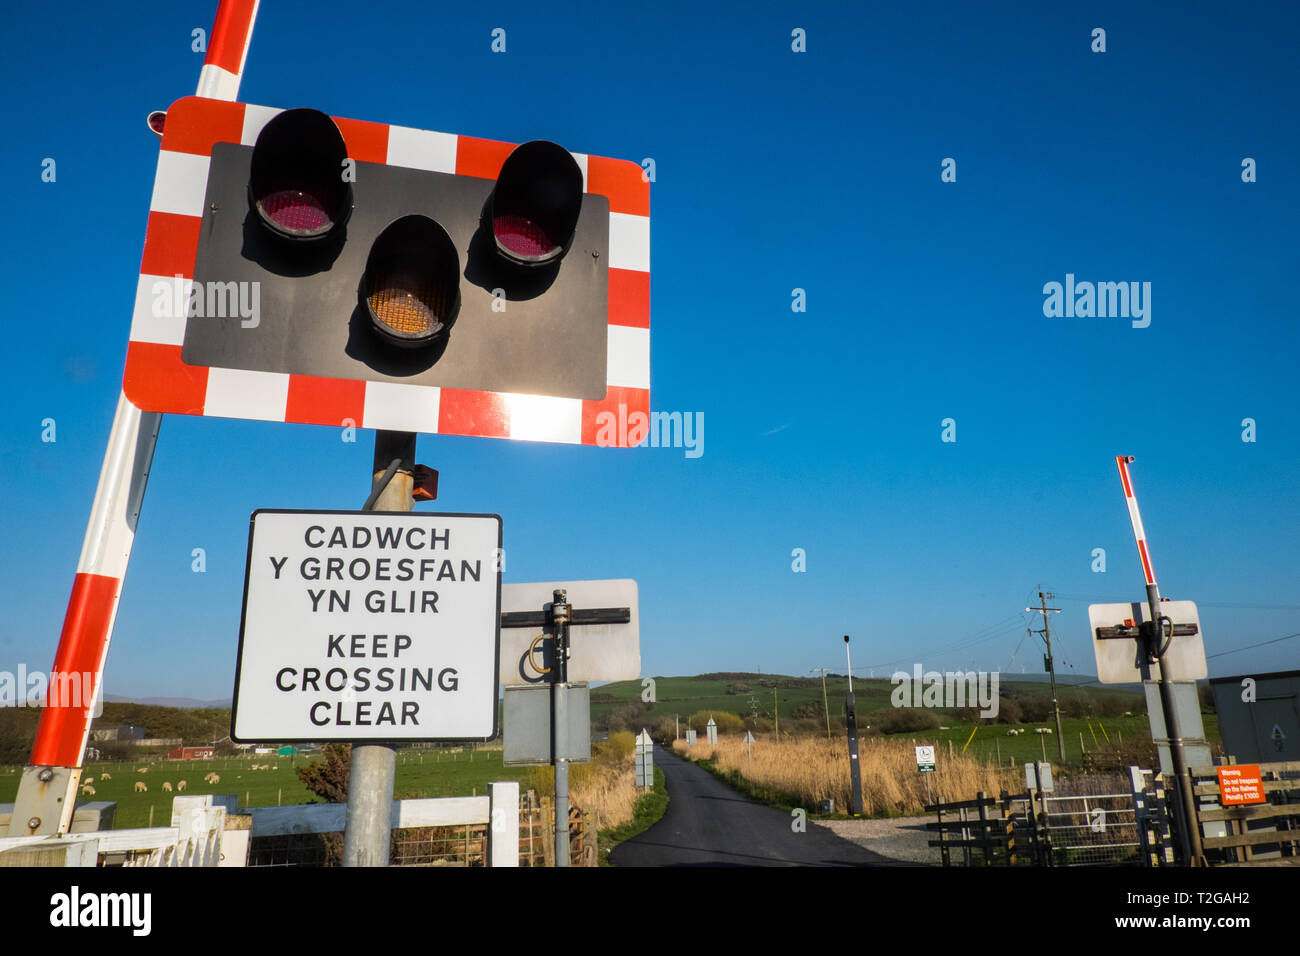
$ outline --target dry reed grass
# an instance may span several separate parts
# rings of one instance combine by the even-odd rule
[[[636,800],[640,793],[635,786],[635,767],[634,758],[623,758],[616,764],[602,765],[600,773],[592,774],[573,786],[572,791],[573,802],[584,810],[595,812],[598,829],[604,829],[620,825],[632,819]]]
[[[691,759],[708,759],[723,773],[734,771],[756,785],[787,795],[797,805],[812,809],[825,799],[833,800],[836,812],[844,812],[851,802],[851,790],[847,742],[841,739],[799,738],[777,742],[760,739],[753,746],[752,764],[742,738],[721,736],[717,745],[700,742],[689,748],[681,739],[673,744],[674,751]],[[933,799],[945,802],[973,799],[980,790],[995,795],[1004,788],[1014,791],[1022,781],[1017,770],[990,766],[971,756],[938,754],[937,772],[925,775],[917,771],[914,746],[908,741],[866,738],[858,744],[865,815],[921,815],[927,801],[925,776],[929,776]]]
[[[632,820],[636,801],[641,792],[635,786],[635,757],[595,753],[592,763],[570,765],[570,805],[596,814],[598,829],[604,829],[620,825]],[[554,793],[553,769],[549,767],[536,767],[530,771],[528,785],[543,794]]]

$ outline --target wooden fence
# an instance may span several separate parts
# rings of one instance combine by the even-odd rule
[[[1226,807],[1204,802],[1219,797],[1217,767],[1206,766],[1191,768],[1204,849],[1210,865],[1243,866],[1300,866],[1300,761],[1259,764],[1267,803]]]
[[[926,826],[938,835],[929,844],[938,848],[942,865],[989,866],[1165,865],[1173,862],[1171,834],[1165,807],[1165,795],[1159,777],[1135,767],[1130,769],[1131,795],[1109,794],[1053,797],[1033,790],[1013,796],[1004,790],[995,798],[981,791],[974,800],[935,804],[925,807],[938,818]],[[1104,821],[1106,813],[1120,818],[1099,829],[1092,824]]]
[[[554,811],[552,798],[538,797],[535,790],[530,790],[521,798],[520,821],[520,866],[551,866],[555,863]],[[592,813],[582,811],[571,805],[569,811],[570,866],[598,866],[597,826]]]

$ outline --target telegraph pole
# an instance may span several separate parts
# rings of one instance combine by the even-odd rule
[[[826,673],[830,669],[823,667],[813,668],[811,672],[819,672],[822,680],[824,709],[825,715],[828,740],[831,740],[831,731],[828,700],[826,684]]]
[[[1060,612],[1059,608],[1047,608],[1046,603],[1047,596],[1043,591],[1039,591],[1040,607],[1036,608],[1026,608],[1026,612],[1037,611],[1042,613],[1044,628],[1040,633],[1044,636],[1047,651],[1044,660],[1045,668],[1049,674],[1052,706],[1054,714],[1060,761],[1062,765],[1066,760],[1062,724],[1056,686],[1053,657],[1051,647],[1050,629],[1048,616],[1048,612]]]

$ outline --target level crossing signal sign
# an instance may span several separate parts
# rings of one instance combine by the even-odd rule
[[[279,109],[186,96],[167,110],[124,375],[127,399],[145,411],[584,444],[632,444],[603,423],[649,410],[649,185],[636,163],[573,153],[545,140],[521,145],[333,117],[312,109]]]

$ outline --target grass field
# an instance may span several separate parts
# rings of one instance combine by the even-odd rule
[[[295,767],[320,758],[284,758],[267,755],[255,758],[235,757],[201,761],[144,760],[130,763],[88,763],[82,782],[93,780],[95,795],[78,795],[78,802],[111,800],[118,804],[113,826],[117,829],[150,826],[158,826],[170,824],[172,799],[177,794],[165,792],[161,786],[165,780],[175,786],[180,779],[187,782],[186,794],[237,794],[240,805],[254,807],[310,803],[318,800],[296,777]],[[464,750],[460,752],[434,751],[399,751],[395,782],[395,797],[399,799],[485,794],[489,782],[511,780],[527,781],[528,767],[503,767],[501,749]],[[15,798],[22,767],[0,767],[0,803],[11,803]],[[221,781],[213,786],[203,781],[208,772],[218,773]],[[135,793],[134,784],[141,780],[149,787],[146,793]],[[269,764],[276,769],[252,771],[251,765]],[[148,767],[146,774],[135,773],[137,767]],[[100,779],[104,772],[111,774],[111,780]]]
[[[783,675],[738,674],[725,677],[655,677],[655,700],[644,708],[643,720],[648,724],[660,717],[678,714],[683,718],[698,711],[733,713],[745,718],[755,711],[760,717],[773,717],[774,710],[783,721],[793,719],[795,710],[810,702],[824,700],[820,678],[792,677]],[[641,704],[645,689],[640,681],[623,681],[600,686],[592,690],[592,720],[596,719],[615,708]],[[860,717],[873,711],[891,708],[891,694],[896,687],[886,678],[854,680],[857,713]],[[1079,697],[1094,700],[1120,695],[1131,699],[1135,712],[1142,709],[1141,693],[1130,688],[1115,689],[1093,685],[1080,687],[1061,681],[1059,695],[1063,701]],[[827,677],[826,695],[832,716],[842,714],[844,697],[848,689],[847,679]],[[1038,681],[1016,681],[1003,678],[1000,687],[1030,696],[1047,697],[1049,692],[1047,683]],[[727,691],[738,683],[746,685],[751,689],[734,694]]]
[[[1060,762],[1056,735],[1039,735],[1033,732],[1035,727],[1044,726],[1055,727],[1053,721],[1022,725],[1028,732],[1015,736],[1007,736],[1008,727],[1003,725],[980,726],[965,753],[985,760],[996,759],[999,754],[1004,763],[1013,757],[1017,764],[1042,759],[1045,750],[1047,759],[1054,764]],[[1094,753],[1109,740],[1113,743],[1139,740],[1150,741],[1148,718],[1143,714],[1130,717],[1106,718],[1066,718],[1062,720],[1067,764],[1081,761],[1080,732],[1087,753]],[[915,735],[918,744],[936,744],[946,751],[949,740],[953,743],[954,752],[960,752],[972,730],[972,724],[944,724],[948,729],[893,735],[890,739],[910,739]],[[1201,714],[1207,740],[1216,744],[1220,739],[1216,714]]]

